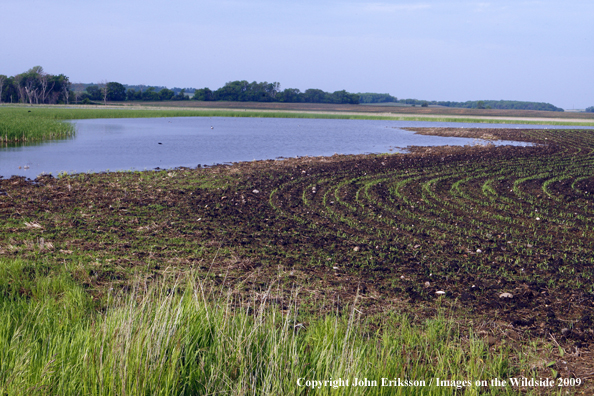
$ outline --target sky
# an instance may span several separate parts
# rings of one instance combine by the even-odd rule
[[[73,82],[115,81],[119,83],[216,89],[233,80],[280,82],[282,88],[316,88],[331,92],[335,91],[388,93],[399,98],[460,101],[473,100],[519,100],[547,102],[566,109],[582,109],[594,105],[594,1],[544,1],[500,0],[495,2],[457,1],[255,0],[251,1],[219,0],[0,0],[3,15],[0,43],[0,74],[15,75],[39,64],[50,74],[65,74]]]

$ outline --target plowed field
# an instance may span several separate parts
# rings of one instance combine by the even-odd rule
[[[349,302],[357,292],[362,297],[364,313],[380,312],[390,306],[427,315],[444,305],[464,315],[503,322],[511,329],[543,337],[552,335],[562,342],[582,348],[594,342],[594,131],[570,130],[419,129],[420,133],[503,139],[535,142],[532,147],[492,146],[412,148],[410,154],[303,158],[222,165],[210,168],[72,175],[58,178],[42,177],[33,182],[17,177],[0,180],[0,254],[6,257],[34,258],[48,265],[65,265],[72,269],[73,277],[99,298],[109,288],[126,288],[131,278],[142,276],[149,282],[167,272],[194,270],[239,293],[276,283],[286,290],[300,288],[304,304],[323,301]],[[282,306],[284,297],[281,291],[276,298]]]

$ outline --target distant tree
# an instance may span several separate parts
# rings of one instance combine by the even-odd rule
[[[386,93],[387,94],[369,93],[359,93],[360,101],[360,103],[381,103],[396,102],[397,98]]]
[[[41,90],[40,77],[44,72],[42,66],[36,66],[23,73],[15,76],[15,82],[18,89],[19,101],[23,103],[29,102],[29,104],[39,104],[40,90]]]
[[[279,82],[268,83],[264,82],[265,86],[265,91],[267,99],[271,100],[272,101],[276,100],[276,96],[280,91],[281,86]]]
[[[53,75],[45,72],[41,66],[36,66],[23,73],[6,79],[6,83],[2,85],[7,91],[6,95],[0,93],[0,99],[3,95],[12,102],[14,98],[23,103],[27,102],[31,104],[53,104],[61,102],[67,103],[70,93],[70,83],[68,77],[62,74],[58,75]]]
[[[288,88],[277,94],[277,95],[276,99],[281,102],[294,103],[302,102],[303,100],[303,95],[300,91],[299,89],[293,88]]]
[[[51,75],[47,74],[44,82],[42,79],[42,90],[43,92],[40,96],[40,100],[44,103],[54,104],[59,103],[69,103],[70,90],[71,84],[67,76],[63,74],[57,75]],[[47,90],[43,90],[43,86],[44,84],[48,87]]]
[[[590,112],[594,113],[594,106],[592,106],[585,109],[586,112]]]
[[[70,93],[69,88],[70,83],[67,77],[63,74],[57,75],[53,75],[45,72],[41,66],[35,66],[27,71],[12,77],[1,76],[4,80],[0,86],[0,101],[18,101],[22,103],[37,104],[45,103],[50,104],[61,102],[67,102]]]
[[[69,104],[69,97],[71,92],[70,89],[70,83],[66,84],[64,84],[62,85],[62,89],[66,105],[67,104]]]
[[[126,90],[124,86],[120,83],[116,82],[111,82],[107,83],[107,99],[111,101],[122,101],[126,100]]]
[[[213,100],[213,92],[208,88],[204,88],[202,89],[197,89],[194,91],[194,95],[192,98],[193,100],[204,101],[209,101]]]
[[[0,75],[0,103],[2,103],[2,96],[4,84],[7,79],[7,76],[3,75]]]
[[[483,101],[478,101],[477,104],[477,109],[485,109],[485,102]]]
[[[108,84],[107,80],[102,80],[97,84],[100,90],[101,94],[101,99],[103,100],[104,104],[105,106],[107,101],[109,91],[108,90]]]
[[[360,102],[360,96],[357,94],[350,94],[350,104],[359,104]]]
[[[148,87],[146,91],[142,92],[142,100],[147,101],[159,101],[160,99],[160,94],[155,91],[155,87]]]
[[[2,94],[0,97],[3,97],[2,101],[7,103],[11,103],[18,102],[18,90],[15,81],[15,77],[8,76],[5,80],[3,86]]]
[[[244,80],[240,81],[236,81],[228,82],[222,87],[215,91],[214,94],[216,100],[231,101],[241,101],[244,97],[243,93],[247,92],[249,84],[247,81]]]
[[[81,83],[72,83],[71,86],[73,94],[75,100],[75,104],[78,104],[78,102],[82,97],[85,90],[85,84]]]
[[[319,89],[308,89],[303,93],[304,102],[313,103],[327,103],[328,101],[327,97],[327,93]]]
[[[444,101],[432,102],[432,104],[436,104],[442,106],[460,108],[478,108],[479,102],[483,102],[486,109],[488,105],[493,109],[509,109],[528,110],[551,111],[563,112],[564,110],[548,103],[501,100],[497,101],[491,100],[486,100],[482,101],[475,101],[459,102]]]
[[[109,94],[109,88],[107,80],[101,80],[98,85],[99,85],[99,89],[101,89],[101,97],[103,100],[103,105],[107,105],[107,98]]]
[[[136,90],[132,88],[133,89],[128,89],[126,92],[126,100],[131,101],[137,100],[141,100],[142,98],[142,92],[141,90],[137,91]]]
[[[189,97],[186,93],[185,89],[181,89],[178,93],[173,95],[171,99],[174,100],[189,100]]]
[[[171,100],[175,95],[174,91],[173,91],[169,89],[165,88],[161,90],[160,89],[159,94],[160,100]]]
[[[42,71],[37,75],[38,83],[38,102],[44,103],[48,102],[48,98],[55,85],[55,81],[50,81],[50,76]]]
[[[421,107],[427,107],[429,106],[427,101],[423,101],[421,105]]]
[[[343,90],[332,93],[328,93],[318,89],[309,89],[302,94],[298,89],[291,88],[280,91],[281,85],[277,82],[249,82],[245,80],[238,80],[228,82],[222,87],[213,92],[209,88],[197,89],[193,89],[193,93],[192,100],[209,101],[207,100],[228,101],[244,101],[267,102],[283,102],[338,103],[343,103],[358,104],[360,100],[359,94],[352,94]],[[175,100],[188,99],[188,96],[182,96],[181,90],[173,99]]]
[[[89,85],[91,86],[87,86],[85,90],[87,94],[88,99],[97,101],[102,99],[102,93],[100,87],[97,85]]]

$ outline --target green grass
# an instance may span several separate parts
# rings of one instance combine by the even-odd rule
[[[467,123],[509,124],[594,126],[594,122],[538,121],[507,119],[490,119],[454,117],[382,116],[354,114],[330,114],[319,112],[258,111],[195,109],[178,109],[156,110],[148,108],[137,109],[91,108],[66,108],[25,106],[0,106],[0,141],[7,142],[37,141],[70,137],[74,135],[75,131],[72,125],[59,121],[68,120],[103,118],[142,118],[165,117],[247,117],[272,118],[346,119],[371,120],[394,120]]]
[[[512,351],[508,348],[491,349],[480,339],[463,331],[450,319],[440,316],[420,322],[394,312],[383,313],[381,317],[360,319],[356,305],[343,311],[319,317],[303,317],[290,301],[283,312],[266,301],[276,293],[274,289],[263,290],[262,299],[257,303],[236,300],[229,294],[205,292],[204,284],[188,280],[184,286],[152,287],[147,290],[139,282],[137,290],[122,296],[109,296],[102,303],[94,302],[70,277],[71,268],[51,268],[39,262],[0,259],[0,394],[19,395],[41,394],[80,395],[172,395],[251,394],[274,395],[321,394],[376,395],[397,394],[452,395],[452,388],[430,385],[431,379],[466,380],[487,380],[517,375],[524,360],[512,362]],[[355,378],[373,380],[381,384],[381,378],[425,381],[425,387],[352,387]],[[330,386],[308,390],[303,381],[331,380],[349,380],[351,386],[334,389]],[[466,394],[516,394],[514,389],[478,388],[466,387]],[[521,353],[522,359],[527,359],[532,355]]]
[[[0,142],[29,142],[65,138],[73,136],[75,132],[74,126],[68,123],[60,122],[48,116],[47,112],[38,113],[36,108],[30,112],[25,108],[12,108],[0,107]]]

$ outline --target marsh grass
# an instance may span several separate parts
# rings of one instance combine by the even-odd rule
[[[207,291],[206,284],[191,279],[175,286],[156,285],[147,288],[141,283],[127,293],[111,294],[100,304],[90,298],[81,287],[74,283],[65,269],[51,269],[39,263],[1,259],[0,264],[0,394],[19,395],[41,394],[56,395],[130,395],[151,394],[168,395],[255,394],[259,395],[342,394],[354,395],[407,394],[440,395],[452,394],[452,388],[429,386],[431,378],[460,380],[502,378],[516,374],[509,349],[490,350],[482,340],[471,334],[464,334],[452,319],[442,315],[420,323],[407,316],[392,312],[370,320],[359,318],[356,300],[350,308],[320,317],[302,317],[297,306],[290,302],[281,310],[268,301],[274,289],[260,290],[257,303],[239,300],[228,293]],[[297,385],[299,378],[306,380],[349,379],[351,383],[355,378],[381,381],[381,378],[427,381],[425,387],[353,387],[308,389]],[[489,388],[466,388],[466,394],[491,394]],[[515,394],[512,388],[495,390],[499,394]]]
[[[11,108],[0,108],[0,142],[6,143],[19,142],[30,142],[54,139],[68,138],[74,135],[75,129],[72,124],[58,121],[49,117],[45,114],[40,114],[36,111],[30,111],[24,108],[13,109]]]

